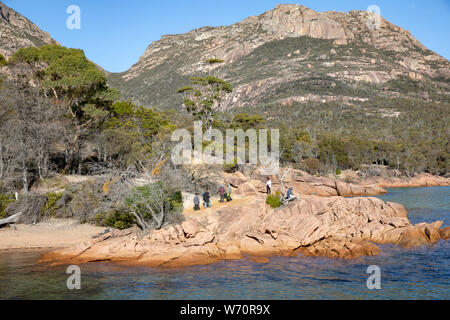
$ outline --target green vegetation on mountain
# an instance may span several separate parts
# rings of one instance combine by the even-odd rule
[[[450,165],[448,113],[450,109],[449,62],[425,48],[407,33],[387,22],[376,39],[360,28],[365,12],[317,14],[307,8],[291,5],[283,5],[270,12],[229,27],[203,28],[181,35],[167,36],[149,46],[142,58],[129,71],[119,74],[106,74],[86,58],[83,51],[50,44],[39,47],[21,47],[7,60],[0,54],[2,76],[0,90],[0,217],[22,210],[31,210],[30,222],[43,217],[74,217],[78,220],[121,229],[137,224],[143,229],[158,229],[182,219],[181,191],[194,193],[206,188],[217,189],[212,168],[197,169],[173,164],[170,157],[174,144],[170,138],[175,129],[193,130],[193,121],[201,119],[206,129],[280,129],[281,164],[305,170],[312,174],[335,175],[346,169],[361,170],[365,165],[376,164],[391,166],[397,173],[412,176],[416,171],[448,176]],[[68,174],[84,175],[82,181],[50,184]],[[223,167],[228,173],[241,169],[237,162]],[[9,195],[22,190],[22,195],[17,202]],[[300,16],[305,24],[302,29],[297,26]],[[41,187],[46,191],[39,195],[32,194]],[[270,205],[277,205],[275,199],[268,199]],[[212,141],[204,141],[203,147],[210,145]],[[307,25],[314,23],[314,33]]]

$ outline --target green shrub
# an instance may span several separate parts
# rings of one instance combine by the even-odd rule
[[[222,63],[225,61],[223,59],[219,59],[213,58],[214,59],[209,59],[205,61],[209,64],[213,64]]]
[[[182,193],[181,191],[177,191],[175,192],[174,192],[168,196],[168,200],[170,204],[170,211],[172,212],[176,212],[178,213],[183,211],[184,209],[183,201],[182,197]]]
[[[50,192],[45,195],[47,199],[47,203],[46,204],[42,209],[42,213],[45,217],[46,216],[54,217],[55,214],[58,209],[57,203],[59,199],[63,196],[63,192],[58,193]]]
[[[128,213],[124,212],[120,212],[113,210],[103,215],[105,219],[101,219],[102,221],[102,225],[111,227],[117,229],[121,230],[130,228],[135,222],[134,217]],[[97,216],[96,214],[96,220],[99,215],[99,214],[98,214]],[[100,213],[100,218],[102,216]]]
[[[308,158],[303,161],[304,163],[304,170],[311,174],[316,174],[319,170],[320,166],[320,162],[319,159],[312,158]]]
[[[341,175],[342,173],[343,172],[339,169],[336,170],[336,175]]]
[[[111,206],[106,200],[103,188],[105,181],[100,179],[98,180],[90,179],[90,180],[74,185],[70,185],[66,187],[65,195],[69,200],[61,217],[70,217],[76,219],[82,223],[86,223],[91,221],[95,221],[96,214],[103,212],[107,212]],[[58,217],[60,216],[58,212]]]
[[[5,210],[9,204],[15,201],[14,195],[0,194],[0,219],[5,218],[7,217],[7,213]]]
[[[104,221],[106,216],[106,213],[102,212],[103,213],[97,213],[94,218],[93,223],[94,223],[99,226],[103,226],[105,225]]]
[[[1,53],[0,55],[0,66],[5,66],[7,63],[6,59]]]
[[[353,178],[349,176],[346,176],[344,180],[346,183],[354,183],[355,182]]]
[[[270,205],[273,208],[279,208],[282,204],[281,199],[281,195],[278,191],[275,195],[268,195],[266,200],[266,204]]]

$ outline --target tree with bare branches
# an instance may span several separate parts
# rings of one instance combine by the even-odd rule
[[[136,219],[140,227],[144,230],[154,229],[158,230],[162,228],[164,224],[180,217],[183,207],[181,200],[181,193],[172,191],[161,182],[159,182],[132,189],[126,197],[126,203],[130,211]]]

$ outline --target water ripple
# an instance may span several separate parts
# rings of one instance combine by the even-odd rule
[[[196,300],[219,299],[255,299],[259,300],[286,299],[450,299],[449,242],[442,242],[437,244],[407,250],[391,245],[381,246],[383,252],[377,257],[363,257],[350,261],[334,259],[303,257],[289,258],[282,257],[274,258],[268,264],[257,264],[247,260],[222,262],[212,265],[170,270],[147,268],[132,268],[103,263],[90,264],[82,267],[82,291],[71,291],[66,288],[67,275],[64,267],[50,268],[35,264],[39,254],[31,252],[25,253],[0,253],[0,299],[191,299]],[[450,206],[450,187],[437,188],[393,189],[381,199],[404,204],[413,223],[441,220],[448,226]],[[366,283],[368,276],[366,272],[369,265],[380,265],[382,274],[382,289],[373,291],[367,290]]]

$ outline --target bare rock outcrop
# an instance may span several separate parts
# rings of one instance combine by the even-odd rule
[[[375,177],[371,177],[362,181],[366,184],[376,185],[382,188],[396,188],[419,187],[429,187],[446,186],[450,186],[450,179],[445,177],[430,175],[432,174],[422,173],[423,174],[418,174],[413,177],[409,178],[395,178]]]
[[[184,83],[192,75],[214,72],[233,84],[234,90],[223,101],[223,109],[256,106],[269,103],[291,104],[296,102],[313,101],[324,103],[332,101],[353,105],[355,100],[366,98],[357,94],[349,96],[339,89],[338,84],[365,88],[367,84],[386,84],[393,80],[401,81],[406,77],[411,77],[417,82],[433,81],[437,84],[448,79],[449,61],[426,48],[410,32],[383,19],[375,32],[368,27],[369,15],[368,11],[332,12],[317,12],[302,5],[280,4],[273,9],[257,16],[252,16],[229,26],[199,28],[183,34],[167,35],[149,45],[137,63],[124,73],[108,75],[111,84],[119,89],[125,98],[133,99],[143,105],[162,108],[182,104],[182,99],[169,90],[161,90],[161,83]],[[317,90],[309,90],[307,84],[300,93],[284,90],[297,83],[310,84],[317,76],[326,80],[320,85],[337,94],[317,94]],[[385,85],[373,97],[405,94]],[[204,62],[212,58],[220,58],[225,63],[212,65]],[[149,94],[155,91],[161,92],[158,96]],[[382,58],[386,54],[392,58]]]
[[[57,42],[51,38],[49,34],[41,30],[29,20],[24,17],[12,9],[0,2],[0,54],[7,56],[12,55],[17,49],[32,46],[41,46],[45,44],[56,44]]]
[[[171,227],[144,235],[136,229],[121,231],[112,231],[78,247],[52,252],[44,255],[40,262],[48,262],[56,264],[107,261],[136,265],[174,267],[212,263],[227,259],[239,259],[247,255],[263,257],[278,255],[291,256],[299,254],[344,258],[349,259],[361,256],[378,254],[381,250],[376,244],[392,243],[407,247],[437,242],[449,232],[440,230],[442,222],[427,224],[410,225],[406,211],[401,205],[382,201],[376,198],[353,198],[306,196],[279,209],[272,209],[265,204],[263,196],[253,196],[229,205],[210,210],[207,215],[193,214],[182,225]]]
[[[366,183],[362,184],[347,183],[336,178],[318,177],[310,175],[303,171],[291,169],[285,174],[286,169],[281,169],[280,175],[270,177],[273,184],[273,191],[281,191],[281,185],[279,177],[284,175],[283,183],[287,186],[292,186],[297,194],[302,195],[313,195],[325,197],[330,197],[339,196],[346,197],[373,196],[382,195],[388,192],[386,190],[375,184]],[[253,180],[247,181],[238,186],[238,192],[248,195],[255,194],[255,190],[260,193],[266,193],[265,183],[267,175],[260,175],[257,170],[253,176]]]
[[[280,4],[273,10],[267,12],[259,17],[259,22],[264,30],[276,33],[279,37],[294,36],[307,36],[315,38],[339,40],[343,44],[354,38],[353,33],[335,20],[326,13],[316,12],[304,6],[291,4]]]
[[[440,232],[441,239],[445,240],[449,240],[450,238],[450,227],[448,227],[441,229]]]
[[[403,231],[400,240],[396,243],[403,247],[411,247],[425,244],[430,243],[435,243],[441,239],[439,228],[442,226],[443,222],[442,221],[438,221],[431,224],[422,223],[414,226],[410,226]]]

